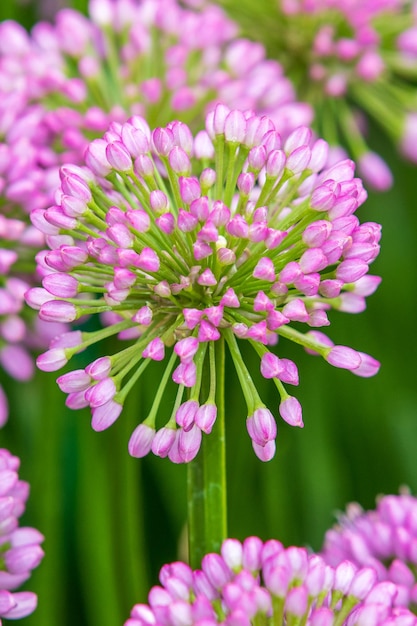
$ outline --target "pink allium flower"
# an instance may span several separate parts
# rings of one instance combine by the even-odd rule
[[[164,624],[168,626],[208,624],[228,624],[247,625],[261,623],[266,625],[303,624],[310,626],[355,626],[366,625],[391,626],[403,624],[416,625],[417,619],[415,615],[397,603],[397,587],[393,582],[377,583],[375,570],[368,568],[360,569],[346,561],[334,568],[326,564],[322,557],[297,547],[284,548],[279,541],[271,540],[264,543],[257,537],[249,537],[242,543],[234,539],[226,539],[221,546],[221,554],[207,554],[202,558],[201,570],[193,570],[185,563],[177,562],[162,566],[159,577],[161,585],[153,587],[149,593],[148,604],[136,604],[124,626],[142,626],[154,624]]]
[[[25,527],[19,527],[19,519],[24,512],[26,503],[29,493],[29,484],[19,479],[18,473],[20,460],[5,449],[0,449],[0,593],[0,616],[12,620],[27,616],[35,610],[37,603],[37,595],[31,592],[13,592],[30,577],[32,570],[38,566],[44,554],[40,545],[44,539],[40,532],[33,528]]]
[[[218,105],[206,118],[206,129],[194,136],[188,126],[177,121],[151,131],[142,117],[135,116],[123,125],[113,125],[104,138],[93,141],[85,154],[90,168],[63,167],[56,206],[34,212],[38,223],[54,229],[54,247],[41,257],[55,275],[44,277],[43,288],[29,291],[26,300],[39,311],[40,318],[66,322],[97,313],[108,315],[108,327],[99,331],[68,334],[54,340],[49,350],[38,358],[38,367],[49,372],[59,369],[76,353],[108,336],[120,334],[132,343],[111,356],[102,356],[86,368],[57,378],[71,408],[91,407],[95,430],[104,430],[119,417],[126,395],[150,362],[161,362],[165,370],[149,416],[135,432],[128,449],[136,457],[161,448],[152,441],[161,397],[170,378],[179,386],[172,415],[162,427],[175,432],[175,437],[165,429],[162,451],[175,461],[188,460],[198,453],[202,431],[210,432],[217,414],[209,407],[215,403],[215,365],[211,357],[215,342],[223,338],[229,349],[247,405],[248,429],[256,454],[264,461],[275,455],[276,421],[261,399],[239,350],[239,340],[246,340],[260,357],[262,376],[273,379],[281,399],[280,415],[292,425],[303,426],[300,404],[287,392],[286,385],[298,385],[298,372],[294,361],[279,357],[274,347],[279,337],[286,338],[325,358],[329,363],[361,375],[375,374],[379,365],[367,355],[334,343],[316,330],[303,333],[292,326],[294,322],[306,324],[309,329],[330,325],[326,312],[331,308],[343,308],[344,294],[356,293],[362,300],[377,287],[378,278],[367,275],[369,265],[379,252],[380,227],[375,223],[360,224],[354,213],[367,196],[348,159],[325,169],[327,143],[313,140],[311,131],[302,126],[283,141],[270,119]],[[124,138],[137,130],[142,137],[142,153],[133,152]],[[85,198],[85,210],[63,227],[76,199]],[[203,371],[213,381],[207,398],[200,392]],[[89,158],[98,140],[103,148],[100,162],[93,165]],[[178,173],[178,160],[185,164]],[[240,182],[248,177],[248,187]]]
[[[417,66],[417,16],[414,3],[403,0],[350,0],[264,0],[258,3],[247,0],[237,4],[231,0],[219,0],[242,24],[244,32],[265,42],[270,53],[282,63],[287,74],[296,86],[298,97],[314,105],[316,113],[314,130],[331,143],[345,145],[358,165],[358,170],[367,185],[379,191],[387,190],[392,184],[392,174],[384,161],[368,147],[367,118],[373,119],[394,142],[405,157],[417,163],[415,119],[417,112],[414,94]]]
[[[365,511],[357,504],[353,503],[348,506],[345,514],[339,516],[338,525],[327,531],[321,556],[334,567],[347,558],[359,567],[372,567],[377,573],[379,581],[393,581],[398,587],[398,601],[403,606],[415,606],[417,602],[417,582],[416,578],[417,554],[417,534],[415,521],[417,514],[417,499],[407,492],[400,495],[391,495],[380,497],[377,502],[376,510]]]
[[[53,306],[48,317],[44,311],[43,325],[34,329],[28,322],[29,313],[24,305],[23,293],[33,282],[35,268],[34,257],[46,239],[53,248],[63,241],[54,239],[55,226],[39,221],[38,211],[54,203],[54,192],[59,183],[58,168],[65,163],[81,164],[88,141],[101,135],[113,121],[116,129],[133,114],[143,114],[152,125],[162,125],[175,118],[191,124],[193,130],[202,129],[205,112],[221,101],[234,107],[268,113],[286,136],[297,126],[310,123],[312,114],[310,106],[294,102],[294,89],[276,61],[268,60],[261,44],[236,38],[237,27],[216,5],[208,5],[198,10],[184,7],[175,0],[91,0],[88,17],[69,8],[57,13],[54,24],[37,23],[29,35],[18,23],[9,20],[0,23],[0,236],[2,247],[0,258],[0,276],[4,276],[0,291],[0,354],[3,367],[13,362],[2,350],[3,345],[19,345],[20,357],[15,361],[19,381],[31,376],[28,348],[46,346],[42,338],[55,335],[60,330],[45,322],[55,322],[57,311]],[[69,228],[86,207],[86,198],[68,194],[63,201],[68,215],[60,226]],[[147,140],[141,129],[126,125],[123,140],[133,155],[140,156]],[[123,168],[124,150],[119,151],[117,142],[109,148],[111,162]],[[102,162],[102,143],[96,142],[89,152],[89,163]],[[6,403],[0,402],[0,425],[7,417]],[[184,164],[184,158],[177,154],[173,158],[178,172]],[[39,264],[42,276],[51,270],[43,264]],[[25,288],[17,287],[16,277],[25,282]],[[28,213],[34,213],[33,225],[29,223]],[[73,286],[66,284],[68,296]],[[66,315],[66,322],[71,322],[71,315]]]

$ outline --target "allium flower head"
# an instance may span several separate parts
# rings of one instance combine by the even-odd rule
[[[44,211],[33,211],[32,218],[38,227],[53,235],[54,248],[42,256],[44,265],[54,271],[43,278],[43,287],[28,291],[27,300],[45,321],[73,322],[93,313],[107,313],[108,327],[91,333],[77,331],[53,341],[50,350],[38,358],[38,367],[51,372],[65,365],[71,356],[105,337],[118,334],[133,341],[130,346],[110,356],[102,356],[87,367],[58,377],[58,385],[68,394],[67,405],[73,408],[91,406],[93,429],[104,430],[119,417],[127,393],[151,361],[163,361],[164,371],[151,413],[132,435],[129,446],[131,455],[142,456],[151,450],[178,462],[190,460],[198,451],[202,432],[209,433],[216,418],[215,395],[216,388],[215,343],[221,339],[228,346],[247,405],[247,427],[255,452],[264,461],[275,454],[276,421],[263,403],[239,350],[239,341],[244,340],[259,354],[261,375],[274,381],[281,399],[279,413],[290,425],[303,426],[299,401],[288,393],[286,386],[299,384],[296,363],[276,354],[278,337],[292,340],[337,367],[348,369],[360,376],[370,376],[378,370],[377,360],[345,346],[337,346],[318,329],[329,325],[327,311],[331,308],[355,312],[365,308],[365,297],[374,291],[380,278],[368,275],[369,265],[379,253],[380,226],[373,223],[360,224],[354,213],[366,196],[360,180],[354,177],[354,165],[348,159],[326,169],[327,145],[323,140],[312,141],[311,131],[301,126],[283,142],[270,119],[219,105],[206,118],[206,130],[193,135],[186,125],[177,121],[150,131],[143,118],[136,116],[123,125],[113,125],[104,138],[93,141],[86,153],[87,168],[62,167],[57,204]],[[155,436],[156,419],[163,392],[170,377],[179,387],[172,415]],[[201,392],[202,376],[211,381],[207,398]],[[294,322],[308,325],[306,334],[294,327]]]
[[[253,108],[271,115],[285,136],[299,124],[307,124],[312,119],[309,105],[295,103],[293,87],[276,61],[266,60],[263,45],[236,38],[237,27],[218,6],[210,5],[198,10],[183,7],[174,0],[91,0],[89,17],[70,9],[64,9],[57,14],[54,24],[37,23],[30,34],[16,22],[10,20],[0,23],[0,236],[2,248],[0,259],[0,352],[2,366],[20,380],[30,377],[32,368],[27,347],[48,345],[41,341],[46,328],[32,328],[30,312],[24,307],[23,293],[33,283],[36,252],[44,246],[44,237],[29,222],[28,213],[48,207],[54,200],[54,192],[59,183],[58,167],[65,163],[80,164],[88,143],[107,129],[110,123],[125,122],[131,114],[143,114],[154,126],[168,123],[173,117],[192,124],[194,129],[203,128],[205,111],[221,101],[238,108]],[[131,137],[124,136],[124,141],[141,149],[141,129],[135,129]],[[3,393],[0,398],[0,425],[8,414]],[[91,158],[96,158],[98,143],[92,150]],[[49,336],[58,332],[50,326]]]
[[[379,581],[392,581],[399,587],[398,596],[404,606],[416,607],[417,603],[417,582],[416,577],[417,555],[417,499],[406,492],[400,495],[388,495],[378,499],[376,510],[364,511],[358,504],[350,503],[345,514],[339,516],[338,525],[326,532],[322,555],[328,564],[336,566],[343,560],[348,559],[360,567],[373,567],[377,573]]]
[[[27,616],[35,610],[37,603],[37,595],[31,592],[14,592],[14,590],[23,584],[30,576],[32,570],[39,565],[44,553],[40,545],[44,538],[35,528],[19,527],[19,518],[24,513],[26,500],[29,494],[29,486],[26,482],[19,480],[18,472],[20,460],[5,449],[0,449],[0,616],[12,620]]]
[[[358,164],[360,173],[367,184],[377,190],[386,190],[392,183],[392,174],[383,159],[368,146],[367,133],[368,117],[378,124],[397,146],[404,156],[416,163],[417,111],[415,96],[415,83],[417,76],[417,15],[414,2],[403,0],[347,0],[264,0],[260,4],[246,0],[238,5],[230,0],[220,0],[219,3],[226,7],[241,20],[246,32],[265,41],[270,54],[278,58],[296,85],[298,97],[313,104],[315,108],[315,127],[318,133],[332,144],[345,146]]]
[[[285,549],[279,541],[271,540],[264,543],[256,537],[248,537],[242,544],[235,539],[227,539],[223,542],[220,555],[213,553],[205,555],[202,560],[201,570],[192,570],[186,563],[176,562],[162,567],[159,578],[162,585],[153,587],[149,593],[148,604],[136,604],[124,626],[146,626],[160,623],[169,626],[205,624],[209,626],[219,624],[255,625],[259,623],[268,625],[303,624],[310,626],[389,626],[404,624],[415,626],[417,618],[405,608],[397,605],[397,589],[394,583],[376,583],[376,573],[370,568],[359,569],[346,560],[335,568],[325,564],[320,556],[308,553],[304,548],[292,547]]]

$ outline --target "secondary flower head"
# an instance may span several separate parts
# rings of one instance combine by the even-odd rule
[[[18,23],[8,20],[0,24],[0,234],[2,248],[0,259],[0,357],[2,366],[21,381],[30,378],[33,368],[27,348],[46,347],[41,337],[46,334],[46,342],[58,332],[50,325],[33,328],[31,312],[24,306],[23,293],[34,281],[35,255],[44,245],[44,236],[30,224],[28,215],[32,211],[45,208],[53,203],[55,190],[59,183],[59,167],[65,163],[81,164],[87,144],[106,130],[111,122],[125,122],[130,115],[141,113],[154,125],[167,124],[173,117],[191,123],[194,129],[203,128],[205,111],[221,101],[239,108],[255,108],[272,116],[285,136],[298,124],[309,123],[312,114],[309,105],[295,104],[293,87],[276,61],[266,60],[263,45],[236,38],[237,26],[217,7],[212,5],[198,10],[186,9],[174,0],[97,0],[91,0],[88,17],[69,8],[58,12],[54,24],[37,23],[29,35]],[[7,419],[6,401],[3,393],[0,399],[0,425]],[[129,142],[141,142],[136,128]]]
[[[326,313],[331,307],[355,313],[365,308],[365,296],[373,292],[380,280],[368,274],[369,265],[379,253],[380,226],[373,223],[360,224],[354,213],[366,196],[360,180],[354,177],[354,164],[348,159],[326,169],[327,145],[323,140],[313,141],[310,129],[301,126],[283,142],[270,119],[219,105],[206,118],[206,129],[193,136],[187,125],[176,121],[150,131],[144,119],[136,116],[123,125],[114,125],[104,137],[89,144],[85,168],[64,167],[61,171],[61,186],[55,206],[31,213],[37,227],[54,236],[54,248],[42,256],[43,263],[53,271],[43,279],[43,287],[29,291],[26,298],[44,320],[70,322],[95,313],[113,314],[104,330],[72,333],[54,341],[49,351],[38,358],[38,367],[51,372],[65,365],[74,354],[104,338],[120,333],[134,343],[112,355],[104,355],[85,368],[57,378],[71,408],[91,406],[93,429],[104,430],[119,417],[127,393],[151,361],[162,361],[164,370],[150,415],[134,432],[128,447],[133,456],[142,456],[151,450],[176,462],[191,460],[198,450],[202,432],[209,433],[216,418],[216,346],[227,343],[247,405],[247,427],[255,452],[263,460],[269,460],[275,452],[276,422],[263,403],[240,352],[239,342],[244,339],[259,356],[261,375],[274,381],[281,399],[279,411],[284,420],[295,426],[303,426],[300,403],[285,388],[299,383],[296,363],[275,353],[279,337],[292,340],[335,365],[367,377],[379,370],[377,361],[346,346],[336,346],[318,329],[330,324]],[[179,388],[172,415],[155,435],[156,417],[164,390],[171,377]],[[202,391],[202,376],[211,381],[207,396]],[[294,327],[294,322],[308,325],[306,334]]]
[[[304,624],[311,626],[360,626],[391,626],[403,624],[415,626],[417,618],[405,608],[397,605],[397,586],[392,583],[376,583],[376,573],[370,568],[359,569],[346,560],[335,568],[325,564],[320,556],[308,553],[304,548],[292,547],[285,549],[279,541],[271,540],[264,543],[257,537],[249,537],[242,543],[234,539],[228,539],[223,542],[220,555],[213,553],[205,555],[202,560],[201,570],[192,570],[186,563],[176,562],[163,566],[159,575],[161,586],[154,586],[149,593],[148,604],[136,604],[124,626],[148,626],[158,624],[191,626],[195,625],[236,624],[240,626],[262,623],[267,625]]]
[[[384,496],[378,499],[376,510],[364,511],[358,504],[350,503],[345,514],[339,516],[338,525],[327,531],[322,553],[323,558],[334,567],[346,558],[360,567],[366,566],[373,567],[377,573],[379,580],[396,582],[403,605],[416,607],[417,602],[417,582],[416,578],[417,554],[417,530],[416,526],[417,506],[417,499],[407,493]]]
[[[33,569],[38,566],[43,557],[43,551],[40,545],[44,538],[35,528],[19,527],[19,518],[24,513],[26,501],[29,494],[29,484],[19,479],[18,472],[20,460],[5,449],[0,449],[0,616],[12,620],[27,616],[35,610],[37,603],[37,595],[31,592],[13,592],[16,588],[20,587],[30,576]]]
[[[377,190],[386,190],[392,183],[392,175],[386,163],[368,144],[367,133],[368,120],[372,119],[388,135],[405,157],[416,163],[417,109],[415,98],[415,83],[417,76],[417,15],[414,3],[403,0],[362,1],[320,0],[264,0],[259,4],[247,0],[237,5],[230,0],[221,0],[220,4],[230,9],[232,15],[236,10],[236,18],[243,21],[244,31],[265,41],[270,54],[277,57],[296,86],[298,97],[315,105],[315,129],[334,146],[344,145],[358,163],[359,171],[366,183]]]

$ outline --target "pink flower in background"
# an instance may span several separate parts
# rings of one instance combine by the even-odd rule
[[[44,539],[40,532],[33,528],[25,527],[19,527],[19,519],[25,511],[25,506],[29,493],[29,484],[19,479],[18,473],[20,460],[5,449],[0,449],[0,594],[0,617],[13,620],[29,615],[35,610],[37,603],[37,595],[29,591],[19,592],[13,591],[29,579],[32,570],[38,566],[44,554],[40,545]]]
[[[226,539],[221,546],[221,554],[210,553],[203,557],[200,570],[192,570],[186,563],[176,562],[162,566],[159,577],[161,585],[153,587],[149,593],[148,604],[136,604],[124,626],[140,626],[163,623],[168,626],[207,624],[252,624],[260,622],[267,625],[298,624],[335,626],[373,624],[380,626],[405,624],[415,626],[417,619],[415,615],[397,603],[397,586],[391,582],[378,583],[373,568],[358,568],[347,560],[334,568],[326,564],[320,556],[308,553],[304,548],[290,547],[285,549],[279,541],[273,540],[262,542],[258,537],[249,537],[241,543],[234,539]]]
[[[388,135],[401,153],[413,162],[417,162],[415,122],[417,110],[415,96],[417,69],[417,23],[415,3],[404,0],[350,0],[346,2],[338,0],[261,0],[259,4],[246,0],[237,5],[231,0],[220,0],[220,4],[226,8],[242,23],[244,32],[265,42],[270,54],[281,62],[288,77],[293,80],[299,98],[312,104],[315,110],[314,129],[333,146],[344,145],[358,164],[358,171],[368,186],[382,192],[392,186],[393,178],[388,166],[372,147],[372,138],[368,136],[369,120]]]
[[[417,554],[416,550],[417,542],[417,499],[408,493],[379,497],[375,510],[365,511],[358,505],[353,503],[348,506],[345,514],[339,516],[338,525],[326,532],[322,555],[326,562],[335,566],[347,558],[359,567],[370,567],[374,568],[380,581],[393,581],[398,587],[398,597],[403,606],[415,606],[417,602],[417,583],[416,576]]]
[[[112,355],[102,355],[85,368],[62,375],[57,380],[71,408],[91,407],[93,428],[99,431],[109,427],[119,417],[127,394],[152,360],[164,365],[151,413],[135,430],[128,445],[132,456],[145,456],[150,450],[175,462],[189,461],[197,454],[203,433],[209,434],[216,418],[215,342],[226,341],[247,405],[247,427],[256,455],[266,462],[274,455],[277,430],[274,416],[263,403],[239,350],[239,340],[245,340],[259,356],[261,374],[275,383],[280,399],[279,413],[289,424],[302,427],[301,405],[285,388],[299,384],[296,363],[279,355],[275,347],[280,337],[297,343],[336,366],[364,377],[377,373],[379,362],[346,346],[337,346],[318,329],[329,325],[327,311],[332,308],[355,313],[365,309],[365,297],[375,291],[380,279],[367,273],[379,250],[380,226],[374,223],[360,224],[354,213],[367,197],[360,180],[354,176],[354,163],[345,159],[326,169],[328,146],[323,140],[314,140],[309,129],[301,126],[284,141],[270,119],[219,105],[206,118],[206,129],[193,135],[189,127],[177,121],[151,131],[144,119],[136,115],[124,124],[113,123],[104,137],[93,141],[86,152],[86,167],[65,166],[61,170],[61,185],[54,207],[32,211],[33,224],[50,236],[51,249],[40,256],[41,265],[52,273],[46,274],[41,287],[30,290],[25,298],[46,322],[72,323],[87,315],[106,314],[106,329],[90,332],[75,331],[56,338],[37,362],[41,370],[54,371],[65,365],[75,353],[114,334],[131,342]],[[177,386],[177,395],[172,414],[158,427],[161,400],[170,378]],[[201,387],[203,371],[212,384],[205,396]],[[301,333],[299,324],[306,324],[309,332]]]

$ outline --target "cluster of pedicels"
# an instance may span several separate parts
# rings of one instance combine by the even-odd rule
[[[326,562],[334,566],[347,559],[361,567],[371,567],[375,570],[380,581],[391,581],[397,584],[402,604],[415,608],[417,604],[417,582],[416,578],[417,558],[417,499],[408,493],[402,493],[398,495],[387,495],[378,499],[376,510],[364,511],[358,504],[350,503],[345,514],[339,516],[338,525],[326,532],[322,555]]]
[[[311,111],[308,106],[294,102],[294,89],[277,62],[267,60],[262,44],[236,38],[237,28],[219,7],[209,5],[198,10],[182,7],[174,0],[91,0],[88,17],[71,9],[62,9],[56,16],[54,23],[37,23],[30,34],[19,24],[11,20],[0,23],[0,240],[0,363],[9,374],[19,380],[27,380],[33,374],[32,348],[44,348],[59,329],[34,321],[32,312],[25,307],[23,293],[40,278],[35,275],[35,255],[44,245],[44,236],[29,223],[29,213],[50,205],[59,182],[58,168],[65,163],[80,164],[89,141],[103,134],[111,122],[124,122],[132,114],[142,114],[154,125],[167,123],[174,117],[190,123],[195,128],[202,128],[205,111],[219,101],[240,108],[255,108],[272,116],[286,135],[297,125],[310,123]],[[7,419],[7,399],[0,389],[0,426]]]
[[[315,127],[319,135],[335,146],[344,145],[358,164],[360,174],[369,185],[378,190],[386,190],[392,183],[392,174],[383,159],[368,147],[367,132],[368,120],[372,119],[391,139],[406,158],[417,163],[416,139],[417,135],[417,102],[415,91],[417,76],[417,10],[415,2],[406,0],[342,0],[265,0],[260,4],[245,0],[240,6],[235,18],[243,20],[245,30],[265,41],[270,54],[277,57],[296,86],[298,96],[314,105],[315,113]],[[219,0],[232,14],[236,6],[229,0]],[[273,20],[274,28],[267,28]]]
[[[398,590],[393,582],[377,582],[376,572],[370,567],[358,568],[349,561],[344,561],[334,568],[326,563],[319,555],[308,553],[304,548],[290,547],[285,549],[279,541],[270,540],[263,543],[258,537],[249,537],[242,543],[234,539],[227,539],[222,543],[221,554],[210,553],[202,558],[201,570],[192,570],[186,563],[176,562],[162,567],[159,578],[161,585],[153,587],[149,593],[148,604],[136,604],[124,626],[155,626],[160,623],[166,626],[210,626],[218,624],[229,626],[272,625],[345,626],[415,626],[417,618],[398,601]]]
[[[300,402],[287,391],[286,385],[298,385],[297,364],[275,352],[279,338],[291,340],[335,366],[366,377],[377,373],[380,364],[367,354],[334,343],[320,329],[329,325],[328,310],[333,309],[355,313],[365,309],[365,297],[375,290],[381,279],[367,273],[379,251],[380,225],[360,222],[354,213],[367,197],[360,179],[355,178],[353,161],[343,160],[327,168],[328,143],[314,139],[308,127],[299,127],[284,141],[269,118],[219,105],[206,116],[206,129],[193,135],[187,124],[176,121],[151,131],[145,120],[137,115],[124,124],[113,123],[106,134],[88,145],[85,167],[63,166],[55,206],[32,211],[32,220],[42,232],[53,238],[54,246],[39,258],[46,273],[41,288],[33,288],[25,296],[42,320],[71,323],[92,314],[106,314],[107,327],[89,332],[78,330],[56,337],[47,352],[38,357],[37,363],[41,370],[53,371],[65,366],[74,354],[115,334],[131,342],[113,354],[101,356],[84,368],[61,375],[57,380],[70,408],[92,407],[92,426],[97,432],[110,427],[120,415],[127,394],[152,361],[164,361],[164,368],[150,413],[131,435],[129,453],[139,458],[151,450],[176,462],[187,462],[197,454],[203,433],[209,434],[216,419],[216,388],[217,384],[216,353],[226,343],[247,405],[247,427],[256,455],[265,462],[275,454],[276,421],[260,397],[239,348],[241,339],[259,356],[262,377],[273,380],[280,397],[279,414],[293,426],[303,426]],[[168,413],[161,401],[170,377],[178,387],[174,408]]]
[[[37,596],[32,592],[13,592],[19,587],[30,577],[32,570],[38,566],[43,557],[43,551],[40,545],[44,538],[35,528],[19,527],[19,519],[25,510],[25,506],[29,493],[29,484],[19,479],[18,473],[20,460],[5,449],[0,449],[0,616],[12,620],[27,616],[35,610],[37,603]]]

